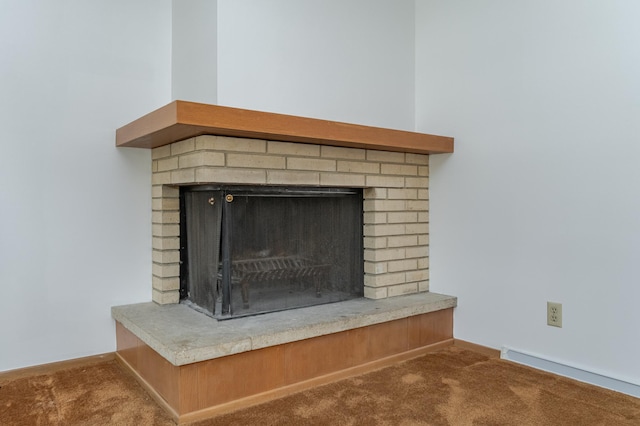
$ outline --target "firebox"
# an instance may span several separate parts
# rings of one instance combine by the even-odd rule
[[[363,296],[363,195],[361,189],[321,187],[231,186],[198,185],[182,188],[180,193],[181,213],[181,239],[180,296],[181,302],[218,319],[224,319],[342,301]]]

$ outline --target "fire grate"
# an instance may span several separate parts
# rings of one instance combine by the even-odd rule
[[[327,273],[331,265],[329,264],[314,264],[311,260],[295,256],[288,256],[284,257],[273,257],[267,258],[238,260],[233,262],[231,270],[231,281],[234,286],[240,286],[242,294],[243,304],[245,308],[249,308],[249,289],[250,283],[257,282],[261,282],[291,280],[306,280],[310,279],[315,287],[317,297],[321,297],[321,284]],[[220,268],[217,275],[218,282],[222,282],[222,268]]]

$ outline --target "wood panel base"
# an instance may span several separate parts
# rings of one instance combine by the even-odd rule
[[[174,366],[119,323],[116,323],[117,347],[117,359],[129,369],[178,423],[190,422],[263,402],[326,383],[370,371],[453,344],[453,308],[441,310],[351,330],[251,351],[181,366]]]

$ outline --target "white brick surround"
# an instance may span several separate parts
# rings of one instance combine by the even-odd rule
[[[199,136],[153,149],[152,156],[153,286],[153,300],[160,304],[178,303],[179,299],[179,185],[212,183],[219,184],[332,186],[364,188],[364,296],[377,299],[412,293],[429,291],[429,248],[428,213],[429,207],[428,186],[429,182],[428,155],[329,146],[216,136]]]

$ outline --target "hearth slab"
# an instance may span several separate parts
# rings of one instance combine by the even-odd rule
[[[112,307],[112,317],[173,365],[179,366],[320,336],[400,319],[458,306],[456,297],[430,292],[420,293],[377,300],[367,299],[358,299],[341,302],[222,321],[209,317],[181,304],[159,305],[152,302]]]

